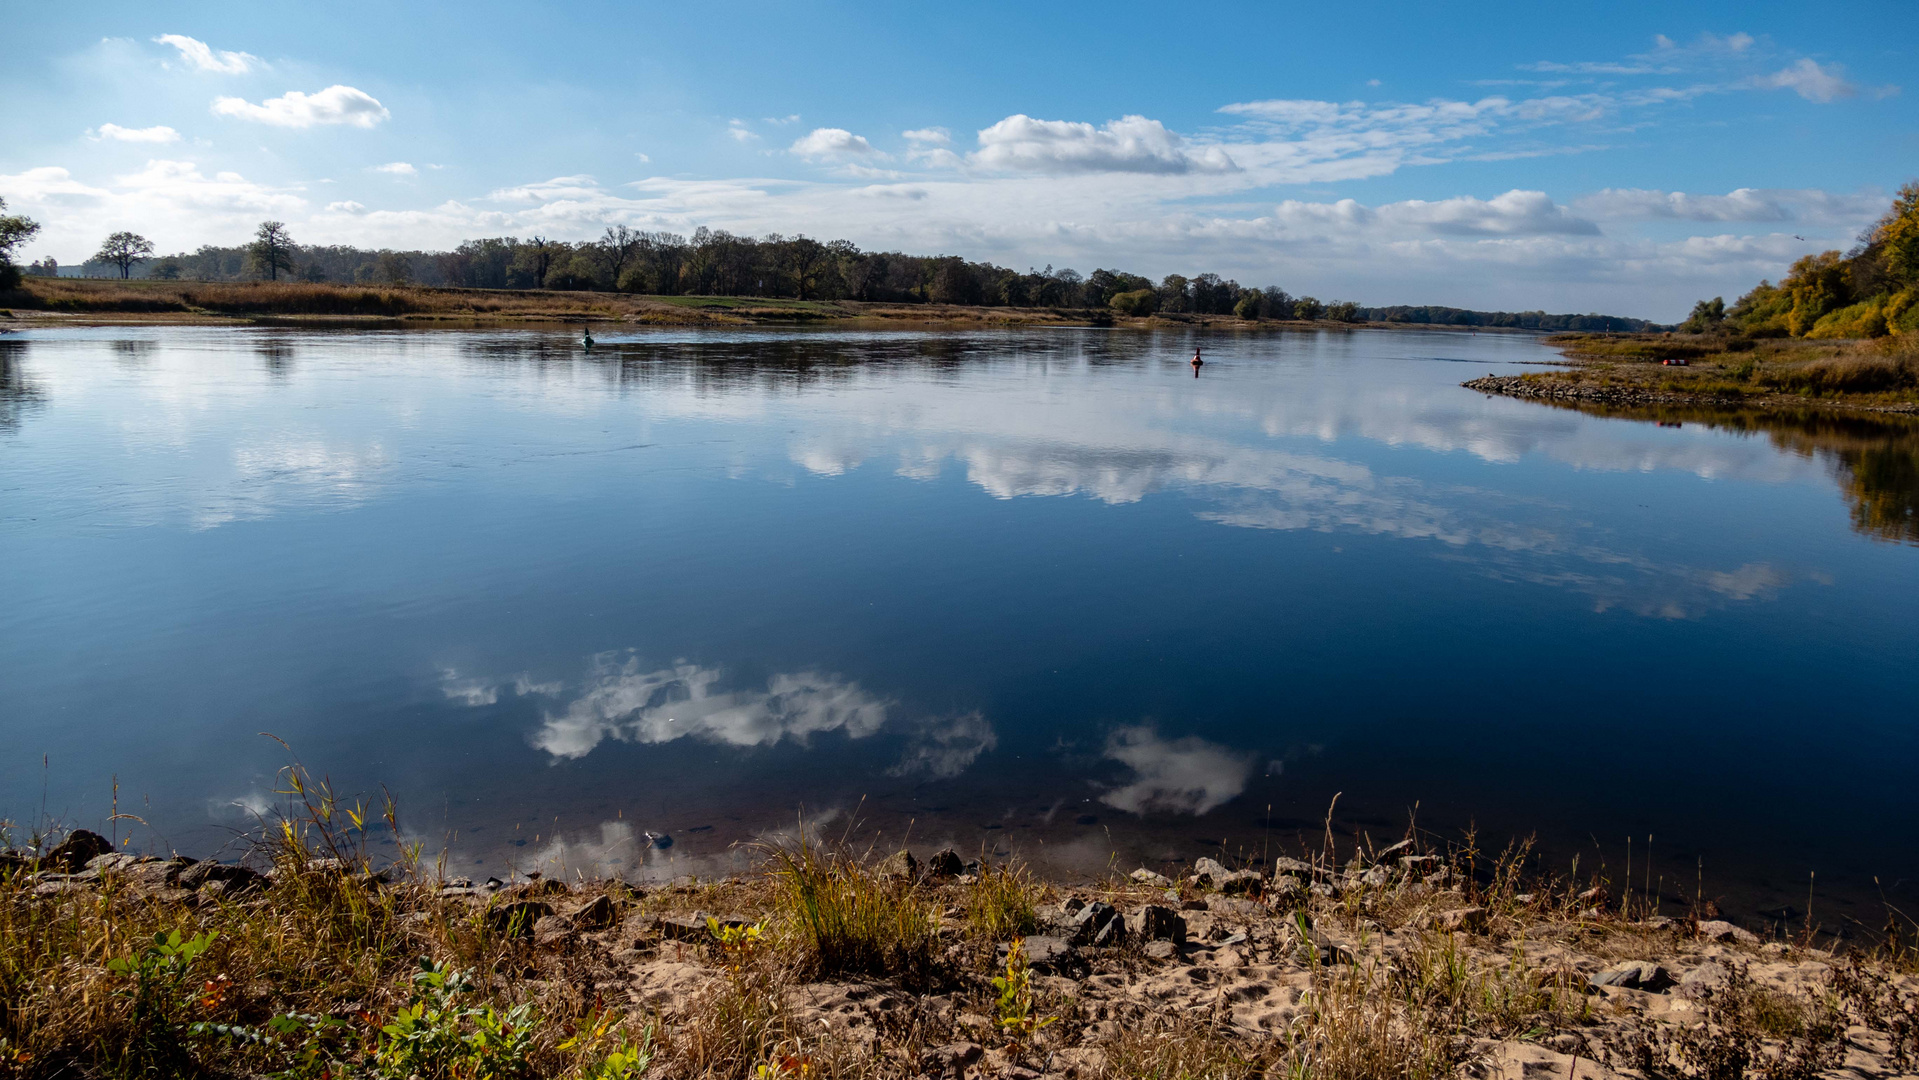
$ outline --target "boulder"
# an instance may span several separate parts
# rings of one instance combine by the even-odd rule
[[[1171,908],[1158,905],[1145,905],[1136,912],[1130,927],[1141,938],[1148,941],[1170,941],[1177,945],[1185,942],[1187,938],[1187,925],[1185,919]]]
[[[114,850],[112,844],[104,837],[90,830],[79,829],[71,831],[63,842],[50,850],[41,862],[42,868],[59,870],[69,873],[77,873],[84,869],[91,860]]]
[[[1135,870],[1131,873],[1130,878],[1133,882],[1155,888],[1167,888],[1173,885],[1172,881],[1163,875],[1143,867]]]
[[[1275,862],[1275,874],[1280,875],[1291,874],[1309,880],[1316,875],[1316,868],[1311,864],[1300,860],[1287,857],[1279,857]]]
[[[943,879],[956,877],[965,872],[965,863],[956,851],[950,848],[943,848],[932,856],[927,864],[927,871],[930,876]]]
[[[1216,887],[1216,882],[1226,877],[1230,872],[1223,864],[1209,857],[1203,857],[1195,861],[1193,877],[1195,883],[1202,887]]]
[[[1613,966],[1590,977],[1589,982],[1594,987],[1614,987],[1644,991],[1650,993],[1661,993],[1675,985],[1675,981],[1668,970],[1659,964],[1647,961],[1632,961]]]

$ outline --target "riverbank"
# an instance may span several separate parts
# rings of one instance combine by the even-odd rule
[[[902,326],[1051,326],[1153,328],[1200,326],[1228,328],[1433,328],[1422,324],[1240,319],[1234,316],[1173,313],[1131,318],[1106,309],[1007,308],[942,304],[906,304],[800,300],[762,297],[656,296],[581,291],[505,290],[287,282],[209,282],[52,278],[26,278],[21,289],[0,294],[0,328],[10,325],[229,325],[236,322],[312,325],[378,325],[463,327],[564,324],[599,326],[687,326],[732,327],[757,325]],[[1484,332],[1531,333],[1476,328]]]
[[[1893,946],[1835,954],[1813,946],[1815,926],[1789,940],[1765,940],[1699,909],[1682,919],[1650,916],[1636,884],[1532,879],[1523,850],[1492,859],[1468,849],[1427,851],[1411,840],[1383,848],[1331,849],[1234,868],[1204,858],[1173,879],[1143,869],[1082,885],[1039,881],[1016,865],[979,863],[958,852],[849,851],[794,839],[768,841],[753,872],[720,881],[465,880],[444,878],[413,851],[378,865],[360,818],[323,795],[258,838],[243,857],[216,862],[116,851],[104,837],[77,831],[41,854],[8,856],[0,877],[0,1075],[170,1074],[337,1076],[797,1077],[1397,1077],[1894,1076],[1919,1068],[1919,987],[1912,954]]]
[[[1885,413],[1919,414],[1919,345],[1908,337],[1852,342],[1730,338],[1722,335],[1559,335],[1546,339],[1567,355],[1567,368],[1507,376],[1488,375],[1461,384],[1482,392],[1537,400],[1617,407],[1677,406],[1805,410],[1809,407]]]

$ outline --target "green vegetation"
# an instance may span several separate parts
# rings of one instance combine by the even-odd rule
[[[21,277],[20,269],[11,261],[14,252],[39,232],[40,225],[25,216],[5,214],[6,204],[4,198],[0,198],[0,291],[17,287]]]
[[[1862,339],[1909,334],[1919,331],[1919,180],[1903,186],[1886,214],[1861,236],[1851,252],[1830,251],[1801,258],[1777,285],[1765,280],[1728,308],[1721,297],[1699,303],[1682,328],[1692,334],[1737,334],[1757,338]]]

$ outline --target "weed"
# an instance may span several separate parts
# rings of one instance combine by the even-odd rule
[[[1009,946],[1004,974],[991,979],[991,983],[997,992],[996,1008],[997,1022],[1000,1030],[1017,1038],[1029,1037],[1055,1021],[1054,1017],[1040,1018],[1035,1015],[1030,969],[1023,938],[1015,938]]]
[[[796,845],[775,849],[773,867],[782,919],[801,944],[813,969],[825,973],[899,974],[911,980],[929,974],[938,952],[936,911],[919,896],[913,881],[880,875],[846,854],[826,852],[802,836]]]
[[[981,871],[965,895],[964,909],[969,927],[975,936],[988,941],[1002,941],[1034,932],[1037,928],[1036,904],[1041,889],[1024,867],[1009,865]]]

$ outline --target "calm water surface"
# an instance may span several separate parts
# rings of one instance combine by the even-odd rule
[[[1627,837],[1654,837],[1656,888],[1692,895],[1697,876],[1739,916],[1802,906],[1816,870],[1815,914],[1879,922],[1874,876],[1893,898],[1918,894],[1919,446],[1908,427],[1827,420],[1597,416],[1471,393],[1459,381],[1556,357],[1531,337],[1381,332],[1208,337],[1203,378],[1186,367],[1194,336],[1098,332],[632,334],[583,356],[563,334],[168,328],[37,330],[0,338],[0,815],[102,827],[114,781],[139,843],[208,851],[271,799],[283,740],[347,790],[393,789],[412,834],[452,846],[454,870],[482,874],[556,865],[648,876],[723,868],[738,842],[809,819],[1022,855],[1061,871],[1315,843],[1334,794],[1341,835],[1397,836],[1412,813],[1438,833],[1539,834],[1549,865],[1621,868]]]

